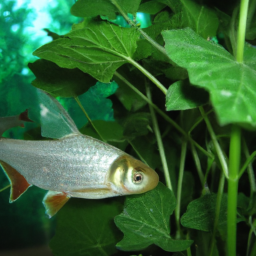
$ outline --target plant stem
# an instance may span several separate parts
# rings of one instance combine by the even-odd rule
[[[215,216],[214,222],[213,231],[210,244],[210,251],[209,256],[212,256],[214,248],[215,242],[215,237],[218,226],[219,216],[220,215],[221,201],[222,199],[225,182],[225,177],[224,172],[221,172],[221,176],[220,178],[218,190],[216,203]]]
[[[134,150],[141,160],[142,161],[147,165],[150,166],[148,164],[139,152],[134,145],[131,140],[128,140],[128,143],[132,146],[133,150]]]
[[[218,142],[215,134],[212,127],[210,122],[203,108],[204,107],[199,107],[199,109],[204,119],[210,135],[212,140],[218,157],[223,171],[226,177],[228,177],[228,168],[224,155],[220,146]]]
[[[192,153],[195,163],[195,164],[198,174],[202,187],[204,188],[204,175],[202,171],[200,160],[198,156],[197,152],[193,144],[191,142],[191,149]]]
[[[187,148],[187,141],[183,139],[181,147],[181,154],[180,161],[179,174],[178,183],[176,200],[175,217],[177,230],[176,233],[176,239],[180,239],[181,237],[180,218],[180,209],[181,203],[182,185],[184,173],[185,164]]]
[[[163,167],[166,183],[167,187],[171,190],[172,190],[172,187],[170,175],[168,168],[165,152],[161,136],[157,120],[153,107],[149,104],[149,107],[151,115],[153,127],[153,129],[155,133],[156,138],[159,149],[159,151]],[[148,84],[146,84],[146,92],[147,96],[151,102],[152,102],[150,89]]]
[[[238,177],[239,180],[240,178],[246,169],[249,165],[250,164],[251,164],[254,159],[256,155],[256,151],[254,151],[247,159],[243,166],[239,172]]]
[[[4,187],[5,188],[0,189],[0,193],[9,188],[10,186],[11,188],[11,184],[8,185]]]
[[[237,61],[242,63],[243,61],[244,48],[245,40],[246,25],[248,9],[249,4],[249,0],[241,0],[240,8],[239,21],[238,31],[237,46],[236,59]]]
[[[239,127],[233,124],[231,132],[230,148],[229,155],[229,167],[228,190],[228,201],[227,224],[227,234],[228,256],[236,256],[236,225],[237,205],[238,183],[238,175],[240,163],[241,141],[241,131]]]
[[[229,168],[228,191],[228,202],[227,225],[227,251],[229,256],[236,256],[236,231],[237,225],[236,221],[237,209],[237,205],[238,183],[239,179],[238,175],[240,163],[241,141],[241,130],[237,125],[233,125],[231,131],[230,147],[229,156]],[[243,62],[244,47],[245,39],[246,26],[247,16],[248,12],[249,0],[241,0],[240,7],[239,21],[237,43],[236,60],[241,63]]]
[[[117,72],[116,71],[114,75],[119,78],[119,79],[125,83],[135,92],[144,100],[150,105],[168,122],[173,126],[183,135],[192,143],[203,153],[208,157],[213,158],[214,158],[214,156],[203,148],[188,135],[181,127],[166,114],[157,106],[142,93],[133,85],[126,79],[120,74]]]
[[[83,107],[78,97],[74,97],[74,98],[81,109],[85,115],[91,125],[96,132],[98,134],[102,141],[106,142],[106,141],[101,135],[97,129],[94,125],[92,121]]]
[[[254,171],[252,165],[252,161],[248,166],[248,174],[250,185],[250,195],[252,196],[253,194],[256,190],[255,178]],[[243,146],[243,150],[245,153],[246,158],[249,158],[249,151],[247,146],[244,140]]]
[[[141,34],[148,42],[162,53],[169,59],[170,59],[166,52],[165,48],[164,47],[160,45],[154,40],[149,36],[141,29],[136,26],[136,25],[128,16],[122,9],[116,1],[117,0],[111,0],[112,4],[115,5],[115,6],[127,22],[130,26],[135,27],[136,27]]]
[[[138,63],[131,58],[130,57],[126,57],[127,61],[128,61],[137,68],[150,80],[166,95],[167,94],[167,90],[164,85],[159,82],[152,74],[145,69]]]

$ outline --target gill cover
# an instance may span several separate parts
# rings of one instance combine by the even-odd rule
[[[115,160],[113,164],[111,165],[109,175],[109,181],[115,188],[117,192],[122,195],[134,194],[138,194],[146,192],[155,188],[159,182],[159,178],[157,173],[152,169],[140,161],[128,155],[123,155]]]

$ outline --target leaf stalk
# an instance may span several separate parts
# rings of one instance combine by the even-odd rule
[[[149,107],[151,115],[153,127],[153,129],[155,133],[156,138],[159,149],[160,157],[162,162],[165,178],[167,187],[172,191],[172,186],[171,179],[169,171],[164,148],[160,132],[157,120],[156,115],[152,106],[149,103]],[[148,84],[146,82],[146,94],[149,100],[152,102],[150,89]]]

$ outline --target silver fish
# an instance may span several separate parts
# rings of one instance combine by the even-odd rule
[[[46,195],[43,201],[46,208],[46,213],[50,216],[54,215],[68,200],[71,197],[97,199],[125,195],[143,193],[154,188],[158,183],[159,179],[157,173],[148,166],[117,148],[98,140],[80,133],[71,118],[59,103],[55,99],[50,96],[40,92],[41,104],[42,135],[46,137],[59,138],[55,140],[29,141],[0,138],[0,162],[6,173],[12,185],[10,201],[15,201],[30,185],[34,185],[49,191]]]

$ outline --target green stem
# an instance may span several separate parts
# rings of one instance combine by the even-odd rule
[[[191,148],[193,159],[194,157],[195,164],[198,174],[202,187],[204,187],[204,175],[202,171],[200,159],[199,160],[198,154],[193,144],[191,142]]]
[[[236,57],[237,61],[242,63],[243,61],[244,48],[245,40],[246,25],[248,9],[249,4],[249,0],[241,0],[240,9],[239,20],[238,33],[237,44],[237,48]]]
[[[180,239],[181,237],[180,218],[181,197],[182,191],[182,185],[184,173],[185,163],[187,148],[187,141],[183,140],[182,142],[181,149],[181,156],[180,161],[179,174],[177,192],[176,200],[175,217],[177,230],[176,233],[176,239]]]
[[[10,184],[6,186],[0,190],[0,193],[9,188],[10,186],[11,188],[11,184]]]
[[[91,125],[96,132],[98,134],[102,141],[106,142],[106,141],[101,135],[97,129],[94,125],[92,121],[83,107],[78,97],[74,97],[74,98],[81,109],[85,115]]]
[[[167,90],[164,85],[159,82],[152,74],[145,69],[138,63],[131,58],[130,57],[126,57],[127,61],[128,61],[138,69],[150,80],[166,95],[167,94]]]
[[[134,145],[131,140],[127,140],[130,145],[131,145],[133,149],[139,157],[141,160],[143,162],[149,166],[147,162],[146,161],[139,152]]]
[[[151,106],[155,109],[155,111],[159,114],[168,122],[173,126],[183,135],[193,144],[203,153],[208,157],[213,158],[214,158],[214,156],[203,148],[188,135],[181,127],[166,114],[156,105],[143,94],[134,86],[126,79],[120,74],[117,72],[115,72],[115,76],[125,83],[136,93]]]
[[[248,174],[250,185],[250,193],[251,197],[252,195],[256,190],[256,186],[255,179],[254,171],[252,165],[252,164],[251,162],[248,166]],[[245,153],[246,158],[249,158],[250,154],[249,156],[249,151],[247,146],[244,140],[243,146],[243,150]]]
[[[215,237],[218,226],[220,211],[221,206],[221,202],[223,194],[225,182],[225,177],[224,172],[221,172],[221,176],[220,178],[218,190],[216,203],[215,216],[214,222],[213,231],[210,244],[210,251],[209,255],[212,256],[214,248],[215,242]]]
[[[223,171],[226,177],[228,177],[228,169],[224,154],[223,153],[221,148],[218,142],[215,134],[212,127],[210,122],[203,108],[204,107],[199,107],[199,109],[204,119],[208,130],[212,140],[218,157]]]
[[[239,172],[238,177],[239,180],[240,178],[246,169],[249,165],[250,164],[251,164],[254,159],[256,155],[256,151],[254,151],[247,159],[243,166]]]
[[[117,0],[111,0],[112,4],[115,5],[115,6],[127,22],[130,26],[135,27],[136,27],[141,34],[148,42],[162,53],[169,59],[170,59],[166,52],[165,48],[164,47],[160,45],[154,40],[149,36],[141,29],[137,27],[137,26],[128,16],[122,9],[116,1]]]
[[[149,107],[151,115],[153,127],[153,129],[155,133],[156,138],[159,149],[159,151],[163,167],[166,183],[167,187],[171,190],[172,190],[172,187],[170,175],[168,168],[165,152],[161,136],[157,120],[153,107],[149,104]],[[146,94],[150,101],[152,101],[150,89],[147,83],[146,85]]]
[[[229,167],[228,190],[228,200],[227,223],[227,240],[228,256],[236,256],[236,225],[237,205],[238,183],[238,175],[240,163],[241,140],[241,130],[237,125],[233,125],[231,132],[230,148],[229,155]]]

